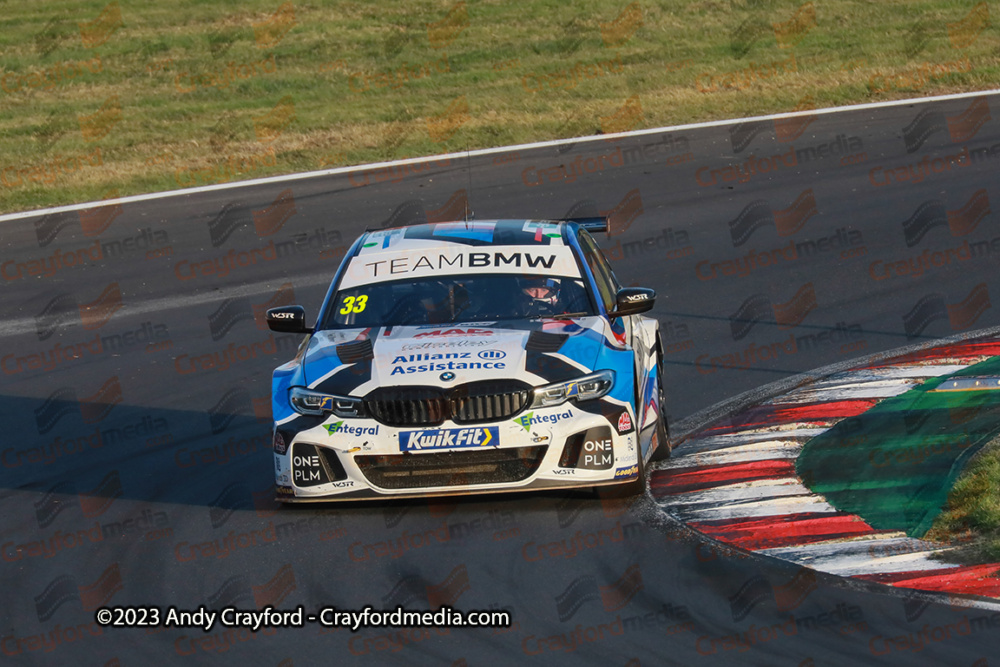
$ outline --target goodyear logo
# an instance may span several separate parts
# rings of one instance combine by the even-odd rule
[[[554,424],[564,419],[572,418],[572,411],[568,410],[562,413],[535,416],[532,411],[512,420],[520,425],[528,432],[531,426],[537,424]]]
[[[614,478],[616,479],[621,478],[625,478],[634,477],[638,475],[638,465],[636,464],[629,467],[623,468],[619,468],[615,471]]]
[[[344,421],[340,421],[332,424],[325,424],[324,427],[330,435],[338,434],[357,435],[377,435],[379,430],[378,425],[368,427],[366,426],[354,426],[344,423]]]
[[[497,447],[499,443],[499,432],[496,426],[489,427],[477,427],[454,429],[434,429],[419,431],[405,431],[400,433],[400,451],[412,451],[482,447],[490,446]]]

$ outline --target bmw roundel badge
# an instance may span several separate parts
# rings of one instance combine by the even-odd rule
[[[447,382],[455,379],[455,374],[449,371],[443,373],[439,376],[440,380]]]

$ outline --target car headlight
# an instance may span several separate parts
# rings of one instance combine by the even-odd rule
[[[609,392],[615,383],[615,372],[611,370],[603,370],[598,372],[568,381],[553,384],[538,388],[534,391],[534,401],[531,408],[556,406],[571,399],[582,401],[600,398]]]
[[[312,391],[302,387],[292,387],[289,391],[289,401],[293,409],[300,414],[321,416],[327,413],[332,413],[340,417],[357,417],[364,416],[363,400],[358,398],[338,396]]]

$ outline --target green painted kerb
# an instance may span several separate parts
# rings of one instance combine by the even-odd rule
[[[796,462],[797,473],[806,486],[840,510],[860,515],[874,528],[902,530],[912,537],[922,537],[940,512],[957,477],[968,459],[1000,429],[1000,391],[931,392],[950,377],[1000,375],[1000,357],[994,357],[949,376],[935,378],[903,394],[885,400],[861,415],[843,420],[821,435],[807,442]]]

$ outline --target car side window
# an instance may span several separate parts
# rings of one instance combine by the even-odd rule
[[[591,235],[585,230],[580,230],[579,237],[585,259],[593,275],[606,310],[610,312],[615,308],[617,292],[620,288],[609,265]]]

